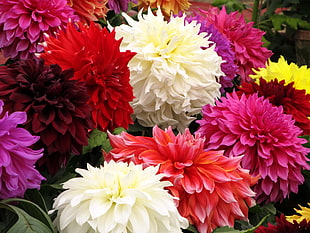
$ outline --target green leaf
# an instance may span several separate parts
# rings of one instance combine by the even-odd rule
[[[226,226],[224,227],[219,227],[214,230],[213,233],[220,233],[224,232],[229,233],[239,233],[241,232],[233,228]]]
[[[46,204],[43,197],[42,196],[38,189],[28,189],[25,194],[24,197],[26,199],[38,205],[41,209],[47,213],[48,211]]]
[[[189,226],[185,231],[185,232],[198,233],[199,233],[195,226],[191,225],[189,225]]]
[[[50,232],[56,233],[56,231],[50,218],[47,213],[43,210],[36,204],[32,202],[25,199],[13,198],[10,199],[2,200],[1,203],[10,206],[11,208],[16,206],[11,205],[10,205],[7,203],[17,202],[19,203],[21,208],[17,207],[17,210],[26,211],[25,213],[31,217],[36,219],[40,222],[42,223],[50,229]],[[18,214],[16,211],[16,209],[15,208],[15,213]]]
[[[11,205],[4,203],[0,203],[0,208],[4,208],[13,212],[18,216],[17,220],[13,226],[11,226],[7,233],[56,233],[56,231],[51,229],[46,225],[37,219],[33,217],[23,210],[13,205]]]
[[[94,147],[101,146],[106,152],[112,149],[108,139],[108,136],[106,132],[103,132],[97,129],[94,129],[90,134],[90,139],[89,137],[88,145],[83,147],[83,154],[90,153]]]

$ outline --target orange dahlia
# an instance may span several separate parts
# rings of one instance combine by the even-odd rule
[[[68,0],[68,5],[75,10],[76,13],[79,17],[81,22],[85,23],[89,23],[92,21],[96,21],[100,18],[102,18],[106,17],[106,14],[109,10],[107,6],[108,0]]]
[[[183,134],[175,135],[170,127],[164,131],[155,126],[153,129],[153,137],[133,136],[125,132],[120,135],[109,135],[110,141],[113,148],[109,153],[104,155],[106,160],[112,160],[128,162],[132,161],[137,164],[142,164],[146,167],[160,165],[158,172],[165,175],[163,179],[171,182],[173,186],[168,188],[171,193],[179,199],[178,204],[178,209],[183,217],[187,218],[191,224],[195,225],[201,233],[209,233],[218,226],[234,226],[234,220],[238,219],[247,220],[248,209],[254,202],[252,198],[255,194],[249,187],[256,183],[257,179],[249,175],[247,170],[242,169],[240,166],[241,157],[230,158],[223,156],[223,151],[204,151],[203,147],[204,139],[190,134],[188,127]]]
[[[146,9],[149,7],[153,8],[157,8],[160,7],[162,11],[163,12],[167,15],[165,16],[169,16],[172,14],[170,13],[177,14],[181,11],[185,11],[185,10],[189,9],[190,5],[191,5],[189,1],[187,0],[138,0],[138,3],[139,9],[143,9],[142,8]]]
[[[98,24],[91,22],[90,26],[79,24],[78,30],[73,23],[68,23],[66,31],[60,32],[57,38],[47,37],[45,45],[45,52],[39,55],[49,64],[58,64],[64,69],[73,68],[75,72],[73,79],[79,80],[85,82],[91,99],[88,102],[92,109],[92,118],[95,126],[102,130],[108,130],[113,131],[113,128],[122,127],[127,129],[132,120],[130,116],[133,112],[129,102],[133,100],[133,91],[129,81],[130,72],[127,65],[129,60],[136,54],[130,51],[120,52],[120,46],[121,40],[116,40],[114,31],[110,32],[105,28],[102,29]]]

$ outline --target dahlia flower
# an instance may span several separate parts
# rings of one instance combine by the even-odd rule
[[[225,6],[220,10],[216,7],[211,7],[208,11],[200,10],[200,14],[207,24],[208,25],[212,25],[226,37],[230,42],[232,48],[235,53],[235,63],[239,69],[239,74],[242,81],[251,81],[249,75],[253,73],[252,69],[255,68],[264,67],[266,60],[271,57],[272,53],[271,51],[264,47],[263,46],[262,37],[265,33],[258,29],[253,27],[254,22],[246,22],[243,15],[236,11],[231,13],[227,14]]]
[[[208,103],[214,103],[215,99],[220,96],[220,85],[217,80],[223,73],[220,66],[223,61],[219,55],[215,52],[215,44],[206,37],[206,33],[199,33],[201,27],[194,22],[187,23],[185,19],[185,14],[181,17],[171,17],[170,21],[166,22],[160,10],[154,15],[149,7],[147,15],[142,15],[142,10],[138,14],[138,21],[134,20],[126,14],[123,14],[129,25],[123,24],[115,28],[117,37],[119,38],[123,37],[121,45],[122,50],[129,49],[137,53],[129,63],[131,78],[130,82],[133,87],[135,98],[131,104],[134,110],[134,116],[140,124],[147,127],[151,127],[157,125],[164,128],[170,126],[177,128],[182,131],[186,128],[193,119],[193,115],[200,113],[202,106]],[[204,50],[200,47],[210,47]]]
[[[3,113],[3,107],[4,103],[0,99],[0,115],[2,112],[2,116],[0,119],[0,152],[1,156],[0,167],[0,199],[5,199],[15,197],[23,197],[26,190],[29,189],[39,189],[41,181],[45,179],[36,169],[34,165],[39,158],[42,157],[42,149],[38,150],[33,150],[28,147],[37,142],[39,138],[38,136],[33,136],[25,129],[17,127],[17,125],[22,124],[26,121],[27,117],[25,112],[13,112],[10,116],[7,112]]]
[[[295,209],[295,210],[299,215],[286,216],[286,220],[292,223],[294,223],[295,220],[298,223],[302,222],[305,219],[310,225],[310,208],[309,208],[305,207],[299,205],[300,209]],[[308,203],[308,206],[310,207],[310,203]]]
[[[258,81],[261,77],[267,81],[270,81],[276,79],[280,80],[285,80],[285,83],[288,84],[294,82],[293,87],[297,89],[301,90],[305,89],[307,94],[310,94],[310,68],[307,68],[307,66],[299,66],[294,63],[288,63],[282,55],[277,62],[273,62],[269,60],[268,61],[265,68],[259,68],[253,71],[256,73],[250,76],[250,77]]]
[[[86,232],[90,233],[101,232],[103,233],[108,232],[112,233],[125,232],[135,233],[162,232],[169,232],[171,233],[182,232],[181,228],[188,228],[188,221],[179,214],[175,205],[174,199],[164,188],[172,185],[166,181],[161,181],[162,175],[157,173],[158,167],[150,167],[143,169],[141,165],[137,165],[111,161],[109,164],[105,162],[103,167],[97,168],[88,165],[87,170],[81,169],[75,169],[83,177],[73,178],[64,183],[63,187],[67,189],[58,196],[53,204],[53,208],[58,211],[57,216],[54,222],[60,232],[64,233],[80,232]]]
[[[133,98],[133,91],[129,81],[130,72],[128,66],[128,62],[136,53],[129,51],[120,52],[120,47],[121,39],[116,40],[114,31],[110,32],[105,28],[101,29],[99,25],[91,22],[90,27],[79,23],[79,30],[75,28],[72,23],[68,23],[66,31],[61,31],[57,38],[50,37],[46,38],[45,53],[39,54],[47,63],[52,64],[57,63],[64,69],[73,68],[75,72],[73,79],[84,81],[86,84],[90,98],[88,102],[92,109],[91,113],[94,124],[101,130],[108,130],[112,131],[119,126],[127,129],[132,122],[131,116],[133,110],[129,103]]]
[[[255,233],[309,233],[310,225],[310,221],[303,220],[302,222],[298,223],[297,222],[291,223],[288,221],[286,219],[283,213],[282,215],[281,213],[280,217],[276,217],[276,223],[277,224],[273,225],[269,223],[268,222],[268,226],[266,227],[262,225],[257,228],[254,232]]]
[[[52,35],[60,29],[58,28],[64,28],[70,18],[74,21],[78,18],[74,14],[74,10],[67,5],[67,0],[2,0],[0,6],[0,48],[2,49],[4,56],[9,57],[9,56],[13,59],[22,59],[35,58],[35,53],[44,51],[39,42],[44,42],[43,32]]]
[[[208,25],[206,21],[203,17],[197,15],[193,17],[188,17],[185,19],[189,22],[193,22],[191,21],[195,20],[201,25],[200,29],[200,33],[205,31],[209,36],[210,34],[209,40],[214,42],[216,46],[215,50],[218,54],[222,58],[224,62],[221,65],[221,69],[224,73],[224,76],[221,76],[220,79],[221,88],[221,92],[224,92],[224,88],[232,87],[233,85],[233,80],[237,75],[238,70],[238,66],[234,64],[235,58],[235,54],[232,49],[230,43],[230,41],[212,25]]]
[[[171,187],[167,187],[173,195],[179,199],[178,208],[181,215],[189,219],[190,223],[195,225],[200,233],[210,232],[218,226],[233,226],[235,219],[247,220],[248,207],[254,204],[252,197],[256,194],[249,188],[258,180],[249,175],[248,172],[240,167],[240,161],[241,157],[235,158],[228,158],[224,156],[222,151],[211,151],[207,152],[203,150],[204,139],[197,136],[193,137],[187,128],[184,134],[175,135],[170,127],[164,131],[156,126],[153,129],[153,137],[132,136],[124,131],[121,135],[115,135],[109,134],[110,141],[113,148],[105,157],[106,161],[112,160],[128,162],[133,162],[136,164],[141,164],[146,167],[160,165],[159,169],[159,173],[164,175],[163,180],[169,181],[174,185]]]
[[[278,106],[282,106],[284,114],[291,114],[295,121],[295,125],[299,127],[303,130],[303,134],[306,135],[310,134],[310,119],[307,117],[310,117],[310,94],[306,94],[305,90],[298,90],[293,87],[294,83],[285,84],[285,80],[278,81],[276,78],[267,82],[264,78],[260,78],[258,83],[253,82],[243,82],[239,88],[238,94],[241,95],[244,93],[247,95],[250,95],[254,93],[258,93],[258,96],[263,96],[269,100],[273,105]]]
[[[39,160],[39,166],[45,164],[53,175],[59,168],[65,164],[71,153],[78,154],[82,152],[82,146],[88,144],[88,130],[92,128],[90,114],[90,109],[87,103],[89,97],[84,83],[74,80],[70,80],[73,76],[73,69],[62,71],[58,65],[45,65],[42,59],[38,61],[32,60],[22,60],[8,66],[4,66],[0,67],[0,97],[5,103],[4,109],[11,112],[18,111],[23,111],[27,113],[28,119],[23,123],[24,127],[33,134],[40,136],[39,147],[45,147],[45,154],[43,158]]]
[[[148,8],[156,9],[157,8],[161,8],[162,13],[168,18],[173,14],[178,14],[179,12],[183,12],[187,10],[190,6],[191,4],[189,0],[138,0],[138,8],[144,10]]]
[[[254,176],[260,175],[261,177],[254,189],[258,203],[266,202],[279,202],[288,196],[290,192],[298,193],[298,186],[304,182],[304,178],[301,172],[302,169],[309,169],[306,155],[310,150],[302,146],[307,140],[298,137],[301,133],[301,129],[295,125],[291,115],[283,114],[282,107],[273,106],[268,100],[258,96],[256,93],[248,96],[243,95],[239,98],[235,92],[231,94],[227,93],[227,98],[223,97],[216,102],[216,106],[207,105],[203,107],[202,111],[203,115],[202,119],[197,121],[201,125],[197,132],[205,137],[205,150],[225,150],[224,154],[229,157],[244,155],[241,161],[241,166],[246,169],[250,170],[250,174]]]
[[[114,11],[117,15],[118,14],[122,12],[127,12],[128,10],[128,8],[129,2],[133,2],[133,3],[137,4],[138,1],[136,0],[108,0],[108,5],[109,9]]]
[[[97,21],[101,18],[105,18],[106,14],[109,10],[106,5],[107,5],[109,1],[107,0],[67,0],[69,5],[75,12],[78,15],[81,22],[89,24],[92,21]]]

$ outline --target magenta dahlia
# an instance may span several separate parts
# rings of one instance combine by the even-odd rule
[[[239,69],[239,73],[241,80],[245,81],[249,81],[252,79],[248,76],[254,73],[251,69],[256,68],[265,67],[266,60],[272,56],[272,52],[263,46],[262,37],[264,34],[264,32],[258,29],[253,27],[254,22],[246,22],[243,15],[236,11],[236,12],[227,13],[224,6],[220,11],[217,7],[213,7],[206,11],[201,10],[200,13],[201,19],[204,19],[204,23],[208,25],[212,25],[219,31],[229,40],[236,57],[235,62]]]
[[[7,112],[3,113],[3,107],[4,103],[0,99],[0,113],[2,116],[0,119],[0,152],[1,156],[0,163],[0,199],[5,199],[15,197],[23,197],[26,190],[29,189],[39,189],[41,181],[45,178],[36,170],[34,165],[38,159],[42,157],[42,149],[38,150],[33,150],[29,147],[39,140],[39,136],[33,136],[25,129],[17,127],[20,124],[22,124],[26,121],[27,117],[25,112],[13,112],[10,116]]]
[[[67,0],[2,0],[0,6],[0,47],[3,51],[4,56],[15,59],[19,58],[23,59],[34,58],[34,53],[41,52],[43,51],[43,47],[38,43],[44,41],[43,32],[52,35],[60,30],[58,28],[63,28],[68,23],[69,19],[75,20],[78,18],[74,14],[74,10],[67,5]]]
[[[279,107],[273,106],[268,100],[258,96],[256,93],[248,96],[243,95],[239,98],[235,92],[217,101],[215,106],[207,105],[202,108],[203,118],[198,121],[200,128],[196,131],[205,137],[205,149],[210,150],[224,150],[226,156],[237,156],[244,155],[241,163],[242,167],[249,170],[253,176],[260,175],[261,177],[254,189],[258,203],[267,202],[277,202],[281,201],[288,196],[290,192],[298,193],[298,186],[304,182],[304,178],[301,172],[302,169],[309,169],[306,155],[310,150],[302,146],[307,140],[297,137],[301,134],[301,129],[295,125],[291,115],[284,114],[281,106]]]
[[[237,93],[239,95],[245,94],[250,95],[254,93],[258,93],[258,96],[263,96],[269,100],[273,105],[278,106],[282,106],[284,114],[291,114],[295,121],[295,125],[299,127],[303,130],[304,135],[310,135],[310,94],[306,94],[306,90],[295,89],[293,82],[287,84],[284,80],[279,81],[276,79],[270,81],[260,78],[258,83],[254,82],[242,82]]]
[[[90,112],[90,108],[87,102],[89,98],[85,84],[76,80],[71,80],[74,74],[72,69],[63,71],[58,65],[45,65],[43,60],[22,60],[8,66],[0,67],[0,97],[6,104],[4,108],[7,111],[25,111],[29,119],[22,125],[32,133],[40,136],[39,144],[45,147],[45,155],[39,162],[40,166],[45,164],[53,175],[61,166],[65,165],[67,160],[71,153],[78,154],[82,153],[82,146],[88,144],[88,130],[92,128]]]

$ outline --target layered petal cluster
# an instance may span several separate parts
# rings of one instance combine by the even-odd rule
[[[89,24],[92,21],[97,21],[101,18],[105,18],[106,14],[109,10],[107,6],[107,5],[109,1],[107,0],[66,0],[68,1],[68,5],[73,9],[74,9],[75,13],[78,15],[81,22]]]
[[[130,2],[132,2],[136,4],[138,3],[138,0],[108,0],[108,5],[109,9],[114,11],[117,15],[118,14],[122,12],[127,12],[128,10],[129,1]]]
[[[120,135],[108,135],[113,148],[109,153],[104,155],[106,160],[112,160],[128,162],[133,162],[136,164],[141,164],[146,167],[160,165],[159,169],[159,173],[164,175],[163,179],[171,182],[173,186],[168,188],[173,195],[179,199],[178,206],[181,215],[189,219],[190,223],[195,225],[201,233],[209,233],[218,226],[233,226],[236,219],[247,220],[248,207],[254,204],[252,198],[256,194],[249,188],[258,180],[249,175],[247,170],[241,169],[240,164],[241,157],[235,158],[228,158],[224,156],[222,151],[211,151],[207,152],[203,150],[204,139],[196,136],[191,135],[188,129],[182,134],[175,135],[170,127],[165,131],[155,126],[153,129],[153,137],[134,136],[124,132]]]
[[[294,223],[294,221],[298,222],[299,223],[303,221],[305,219],[310,225],[310,208],[307,207],[304,207],[299,205],[300,209],[295,209],[295,210],[298,215],[286,216],[286,220],[292,223]],[[308,203],[308,206],[310,207],[310,203]]]
[[[56,198],[53,206],[54,210],[58,211],[57,216],[54,222],[58,229],[62,233],[82,232],[95,233],[104,233],[108,232],[113,233],[125,232],[132,233],[153,233],[162,232],[173,233],[182,232],[181,228],[187,229],[189,223],[185,218],[181,217],[174,203],[174,199],[164,188],[172,184],[166,181],[161,181],[162,175],[157,173],[158,167],[150,167],[143,169],[141,165],[137,165],[111,161],[109,164],[105,162],[103,167],[97,168],[88,165],[87,169],[79,169],[75,170],[82,176],[77,178],[73,178],[64,183],[63,187],[67,189]]]
[[[185,19],[189,22],[193,22],[191,21],[195,20],[201,25],[200,28],[200,33],[202,32],[206,32],[209,37],[210,35],[209,40],[214,42],[216,46],[215,49],[219,56],[221,56],[224,62],[221,65],[221,69],[224,73],[224,75],[220,77],[221,91],[222,92],[224,92],[224,88],[228,88],[233,86],[233,80],[237,75],[238,70],[238,66],[234,63],[235,61],[235,54],[230,44],[230,41],[211,24],[210,26],[205,19],[199,15],[197,15],[193,17],[188,17]]]
[[[162,9],[162,13],[168,18],[173,14],[178,14],[179,12],[183,12],[187,10],[190,6],[191,4],[189,0],[138,0],[138,8],[144,10],[148,8],[157,9],[155,8],[160,8]]]
[[[301,233],[308,233],[310,228],[310,221],[303,220],[302,222],[298,223],[297,222],[291,223],[288,221],[286,219],[283,213],[282,215],[281,213],[280,217],[276,217],[276,224],[274,225],[268,223],[268,227],[267,225],[266,227],[262,225],[257,228],[254,232],[255,233],[294,233],[292,232]]]
[[[310,135],[310,94],[306,94],[306,90],[300,90],[293,87],[294,83],[292,82],[288,84],[285,83],[285,80],[278,81],[277,78],[267,81],[261,77],[258,82],[242,82],[238,92],[239,96],[243,94],[250,95],[256,92],[260,96],[267,98],[273,105],[278,106],[282,106],[284,114],[291,114],[295,121],[295,125],[299,127],[303,130],[304,135]]]
[[[129,25],[123,24],[115,28],[117,37],[119,38],[123,37],[121,48],[124,50],[129,49],[137,53],[129,63],[131,78],[130,82],[133,87],[135,98],[132,103],[134,111],[134,115],[140,124],[147,127],[151,127],[157,125],[164,128],[170,126],[177,128],[182,131],[186,128],[193,119],[193,115],[200,113],[202,106],[208,103],[214,103],[215,99],[220,96],[220,85],[217,81],[219,77],[223,75],[221,68],[222,58],[215,52],[215,44],[206,37],[207,34],[203,32],[199,34],[200,29],[200,25],[195,22],[188,23],[185,19],[186,15],[179,17],[171,17],[169,22],[165,21],[163,15],[159,9],[155,16],[149,7],[148,13],[143,15],[141,10],[138,15],[138,21],[134,20],[126,14],[123,14]],[[208,47],[204,50],[200,47]]]
[[[197,121],[201,126],[196,132],[205,137],[205,150],[224,150],[227,157],[244,155],[241,161],[242,167],[250,170],[250,174],[255,176],[260,175],[260,179],[254,188],[258,202],[277,202],[281,201],[288,196],[290,192],[298,193],[298,186],[304,182],[304,178],[301,172],[302,169],[309,169],[306,155],[310,150],[302,146],[307,140],[298,137],[301,133],[301,129],[295,125],[291,115],[283,114],[282,107],[273,106],[268,100],[263,97],[258,97],[257,93],[248,96],[243,95],[239,98],[235,92],[222,98],[216,102],[216,106],[207,105],[202,108],[203,116],[201,120]]]
[[[29,147],[39,140],[39,136],[33,136],[25,129],[17,127],[20,124],[22,124],[26,121],[27,117],[25,112],[13,112],[12,114],[8,114],[8,112],[3,113],[3,108],[4,104],[2,100],[0,100],[0,115],[2,112],[2,116],[0,119],[0,152],[1,156],[0,165],[0,199],[5,199],[15,197],[23,197],[26,190],[29,189],[39,189],[41,181],[45,179],[35,168],[35,162],[43,156],[42,149],[38,150],[34,150]]]
[[[58,28],[64,28],[70,18],[74,21],[78,18],[74,14],[74,10],[67,5],[67,0],[2,0],[0,6],[0,48],[2,49],[4,56],[13,58],[14,59],[22,59],[35,58],[35,53],[43,51],[43,47],[38,43],[44,41],[43,32],[52,35],[60,29]]]
[[[307,94],[310,94],[310,69],[306,65],[302,66],[299,66],[293,62],[289,64],[288,63],[282,55],[277,62],[273,62],[269,59],[265,68],[259,68],[256,70],[254,70],[255,74],[251,75],[251,78],[257,81],[261,78],[265,79],[266,81],[270,81],[276,79],[280,81],[284,80],[287,85],[294,82],[293,87],[299,90],[305,89]]]
[[[213,7],[206,11],[200,10],[200,15],[204,18],[207,25],[211,24],[227,38],[230,42],[232,48],[235,53],[235,63],[239,69],[239,74],[242,81],[249,81],[252,79],[248,76],[253,73],[252,69],[254,68],[265,67],[265,63],[267,59],[271,57],[272,52],[263,46],[262,37],[264,34],[264,32],[258,29],[253,27],[254,22],[246,22],[243,15],[238,12],[232,12],[228,14],[224,6],[220,11],[217,7]]]
[[[67,160],[72,153],[78,154],[82,152],[82,146],[88,144],[88,130],[92,128],[90,112],[90,108],[87,103],[89,99],[86,88],[83,82],[79,82],[75,80],[70,80],[73,76],[73,70],[63,70],[57,65],[45,65],[42,59],[38,61],[34,60],[22,60],[8,66],[4,66],[0,67],[0,97],[6,104],[3,109],[10,112],[19,111],[23,111],[27,113],[27,121],[23,122],[24,127],[32,133],[40,136],[39,146],[45,147],[45,154],[43,158],[38,161],[40,165],[45,164],[53,175],[61,166],[65,165]]]
[[[51,37],[46,38],[45,52],[39,55],[49,64],[58,64],[64,69],[73,68],[75,72],[73,79],[79,80],[85,82],[90,96],[88,103],[92,109],[91,113],[94,124],[101,130],[108,130],[112,131],[119,126],[127,129],[132,122],[131,116],[133,110],[129,103],[133,98],[133,89],[129,82],[130,72],[128,66],[128,61],[136,54],[128,50],[121,52],[120,47],[121,39],[116,40],[114,31],[110,32],[105,28],[100,28],[99,24],[91,22],[90,26],[84,25],[80,23],[78,29],[71,23],[69,23],[66,30],[60,32],[57,38]]]

